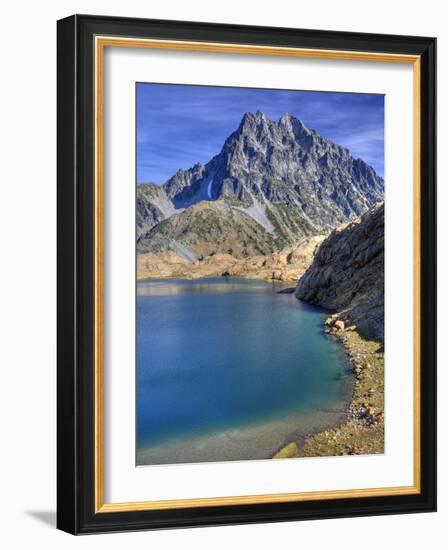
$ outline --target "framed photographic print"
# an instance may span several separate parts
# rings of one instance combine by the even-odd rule
[[[75,15],[58,22],[58,528],[74,534],[143,529],[434,511],[436,502],[435,429],[436,250],[435,245],[435,38],[429,38]]]

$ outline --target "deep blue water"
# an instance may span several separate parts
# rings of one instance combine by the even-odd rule
[[[282,287],[269,282],[226,278],[209,278],[190,281],[169,279],[137,283],[137,444],[139,449],[180,437],[201,435],[236,427],[247,426],[293,414],[308,413],[332,407],[343,402],[348,387],[343,375],[348,365],[341,345],[323,333],[323,321],[329,313],[300,302],[291,294],[277,294]]]

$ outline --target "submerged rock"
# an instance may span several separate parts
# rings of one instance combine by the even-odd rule
[[[295,291],[295,287],[291,287],[280,290],[276,293],[280,294],[293,294]]]

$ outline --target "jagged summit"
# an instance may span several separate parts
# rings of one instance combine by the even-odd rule
[[[206,164],[197,163],[190,169],[180,170],[156,191],[151,191],[152,199],[143,193],[144,186],[139,186],[137,193],[140,207],[137,213],[137,222],[140,229],[140,246],[147,248],[161,221],[203,201],[214,202],[223,201],[232,208],[245,213],[276,241],[278,246],[288,244],[304,236],[328,232],[335,227],[363,213],[383,197],[384,182],[369,165],[362,160],[352,157],[348,149],[333,142],[307,126],[303,121],[286,112],[277,122],[260,111],[245,113],[235,131],[224,141],[221,151]],[[147,208],[143,207],[146,199]]]
[[[315,131],[307,127],[304,121],[295,117],[286,111],[279,120],[278,125],[286,127],[289,129],[298,129],[303,132],[309,134],[315,132]]]
[[[307,127],[303,120],[297,118],[287,112],[282,115],[278,122],[269,118],[261,111],[257,110],[256,112],[246,112],[243,116],[236,132],[230,136],[237,135],[241,135],[242,132],[253,133],[263,131],[272,132],[277,127],[281,128],[282,127],[291,130],[295,129],[299,135],[301,133],[310,134],[315,132]]]
[[[258,110],[255,112],[247,112],[243,115],[240,123],[240,127],[247,123],[260,123],[264,121],[267,121],[268,119],[264,113]]]

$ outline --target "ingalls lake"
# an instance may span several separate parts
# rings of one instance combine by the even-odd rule
[[[279,283],[222,277],[191,280],[171,279],[141,281],[137,282],[137,368],[136,385],[137,407],[137,464],[141,465],[271,458],[287,441],[325,428],[343,421],[352,386],[347,357],[341,344],[323,332],[324,322],[328,312],[301,302],[292,294],[279,293],[285,286]]]

